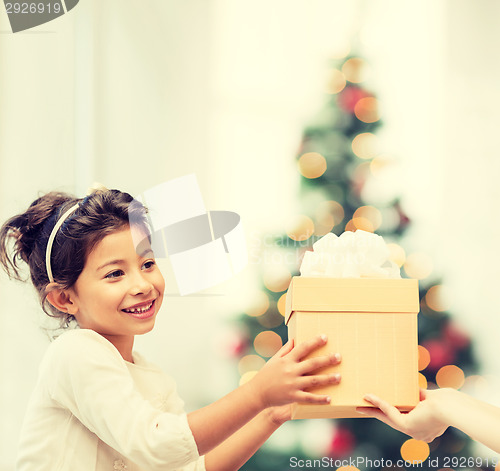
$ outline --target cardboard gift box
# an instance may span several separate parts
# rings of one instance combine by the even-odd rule
[[[285,320],[288,327],[289,338],[293,338],[296,345],[323,333],[328,336],[328,343],[309,355],[313,357],[338,352],[342,355],[342,363],[326,368],[320,372],[341,374],[341,384],[316,388],[312,391],[322,394],[328,394],[331,398],[330,405],[293,404],[292,409],[292,418],[342,418],[365,417],[355,411],[357,407],[370,406],[363,398],[368,393],[376,394],[402,411],[409,410],[416,406],[419,400],[418,369],[418,345],[417,316],[419,309],[418,281],[413,279],[345,278],[299,277],[293,277],[287,293]]]

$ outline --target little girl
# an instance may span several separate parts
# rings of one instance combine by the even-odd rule
[[[129,195],[117,190],[99,190],[81,200],[64,193],[50,193],[35,200],[25,212],[9,219],[0,229],[0,262],[11,278],[21,279],[21,261],[28,265],[32,282],[39,294],[43,309],[48,315],[59,318],[66,327],[76,319],[79,329],[69,329],[51,343],[40,367],[38,381],[29,403],[22,429],[17,467],[18,471],[101,471],[238,470],[281,424],[290,419],[290,403],[297,401],[320,404],[329,403],[330,397],[309,392],[310,387],[338,383],[339,375],[321,374],[316,370],[340,362],[339,354],[305,359],[308,353],[325,344],[326,337],[322,336],[296,347],[290,341],[249,381],[215,403],[189,414],[183,412],[183,403],[177,394],[173,380],[133,350],[134,336],[151,331],[163,300],[164,280],[156,264],[149,242],[146,209]]]

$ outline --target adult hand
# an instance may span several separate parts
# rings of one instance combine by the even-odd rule
[[[403,413],[396,408],[380,398],[374,395],[370,394],[364,397],[364,399],[374,405],[377,409],[368,407],[357,408],[357,411],[386,423],[393,428],[407,434],[416,439],[427,442],[431,442],[437,437],[443,434],[449,425],[445,423],[441,417],[440,411],[441,403],[446,400],[447,389],[429,391],[420,389],[420,402],[414,409],[409,412]]]

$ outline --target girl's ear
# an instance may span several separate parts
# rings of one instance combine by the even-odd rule
[[[52,283],[47,286],[48,293],[47,294],[47,299],[51,305],[60,311],[73,315],[77,313],[78,309],[76,305],[72,299],[72,293],[68,290],[63,289],[59,287],[56,283],[52,284]]]

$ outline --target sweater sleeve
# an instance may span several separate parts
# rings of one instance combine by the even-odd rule
[[[51,345],[50,353],[42,365],[41,375],[45,378],[48,393],[59,406],[68,410],[86,427],[103,441],[139,466],[154,471],[163,471],[181,468],[199,459],[197,447],[187,421],[186,413],[174,414],[160,411],[154,407],[135,390],[133,381],[119,353],[111,343],[95,332],[87,330],[78,330],[64,334]]]

